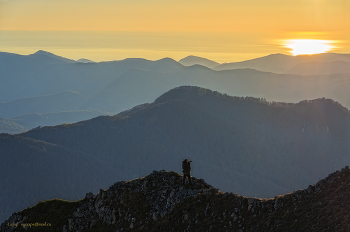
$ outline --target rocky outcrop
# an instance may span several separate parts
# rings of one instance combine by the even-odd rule
[[[68,220],[68,224],[64,226],[63,231],[83,231],[84,229],[97,227],[101,226],[101,223],[108,227],[116,227],[124,230],[136,229],[140,230],[151,227],[167,215],[172,213],[175,205],[188,197],[192,198],[199,194],[208,194],[220,191],[207,184],[204,180],[193,178],[193,186],[182,186],[182,176],[174,172],[155,171],[144,178],[137,179],[127,182],[118,182],[113,185],[107,190],[100,190],[99,194],[95,195],[88,193],[85,199]]]
[[[341,170],[331,174],[326,178],[303,190],[299,190],[289,194],[269,199],[248,198],[231,193],[224,193],[207,184],[203,180],[192,177],[193,185],[182,185],[182,176],[175,172],[155,171],[146,177],[124,182],[117,182],[106,190],[102,190],[97,194],[87,193],[84,199],[72,206],[72,211],[62,223],[50,226],[47,231],[56,230],[67,232],[74,231],[199,231],[333,231],[347,231],[350,226],[350,193],[349,189],[350,183],[350,170],[348,166]],[[34,218],[31,213],[35,211],[38,205],[12,215],[6,222],[1,225],[1,231],[20,231],[21,227],[9,226],[32,223],[27,217]],[[34,226],[27,227],[27,231],[38,229]],[[38,214],[37,218],[43,218],[44,212]]]

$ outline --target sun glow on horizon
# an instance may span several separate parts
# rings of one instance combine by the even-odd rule
[[[300,55],[309,55],[323,53],[327,52],[333,49],[335,47],[330,44],[334,43],[334,41],[326,40],[306,39],[296,39],[292,40],[287,40],[285,46],[288,48],[292,49],[291,53],[295,56]]]

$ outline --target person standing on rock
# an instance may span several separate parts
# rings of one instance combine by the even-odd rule
[[[185,185],[185,181],[186,177],[188,177],[190,185],[192,185],[191,174],[190,175],[191,167],[191,162],[193,162],[186,159],[182,162],[183,181],[183,185]]]

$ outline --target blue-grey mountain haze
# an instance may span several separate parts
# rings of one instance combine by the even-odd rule
[[[211,68],[215,63],[203,58],[193,56],[187,57],[178,62],[169,58],[153,61],[137,58],[133,58],[117,61],[94,63],[83,63],[60,57],[44,51],[39,51],[31,55],[25,56],[7,53],[0,53],[1,82],[0,89],[0,117],[9,119],[22,114],[47,113],[70,111],[93,110],[107,112],[107,114],[116,113],[146,102],[152,102],[159,95],[172,88],[183,85],[194,85],[212,89],[235,96],[251,96],[265,98],[270,101],[297,102],[306,99],[313,99],[322,97],[331,98],[350,108],[350,103],[347,93],[349,89],[349,55],[343,54],[322,54],[311,56],[291,56],[276,54],[247,61],[219,65],[213,68],[219,70],[237,68],[239,69],[216,71],[202,66],[207,65]],[[271,71],[290,73],[294,75],[270,73]],[[186,67],[181,62],[187,65],[186,60],[191,62],[192,66]],[[17,129],[11,133],[18,133]],[[312,74],[307,76],[299,74]],[[87,115],[84,119],[89,119]]]

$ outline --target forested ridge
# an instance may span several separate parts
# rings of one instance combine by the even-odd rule
[[[295,104],[267,102],[263,99],[254,98],[232,97],[202,88],[192,87],[180,87],[172,90],[161,96],[152,104],[144,105],[140,111],[126,113],[122,116],[104,116],[74,124],[40,128],[22,135],[95,154],[102,159],[107,158],[117,163],[122,162],[146,170],[155,163],[171,167],[178,162],[179,157],[191,157],[207,169],[211,169],[219,175],[235,172],[240,176],[256,174],[265,175],[276,185],[286,187],[285,181],[282,176],[289,180],[288,185],[299,182],[295,179],[307,179],[311,176],[321,178],[349,158],[347,157],[350,121],[348,110],[330,99],[318,99],[311,101],[305,101]],[[254,191],[246,194],[258,194],[265,191],[252,186],[248,188]],[[226,187],[230,186],[241,187],[234,181]]]

